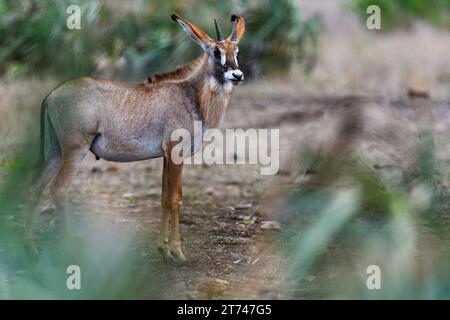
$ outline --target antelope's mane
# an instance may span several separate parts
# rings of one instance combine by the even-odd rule
[[[178,67],[173,71],[162,73],[149,75],[143,84],[151,84],[164,82],[171,81],[179,81],[188,78],[192,73],[196,71],[199,66],[204,62],[206,58],[206,54],[204,54],[187,64]]]

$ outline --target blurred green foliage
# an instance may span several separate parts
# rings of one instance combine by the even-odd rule
[[[69,32],[66,25],[68,1],[17,1],[1,0],[0,5],[0,73],[8,72],[12,75],[28,75],[35,72],[47,70],[51,73],[59,74],[66,72],[71,75],[80,75],[94,68],[93,53],[89,50],[96,47],[95,33],[93,28],[99,12],[100,4],[96,1],[75,1],[74,3],[79,5],[85,13],[82,20],[83,29]]]
[[[434,0],[430,1],[416,0],[354,0],[353,8],[359,15],[364,22],[367,18],[366,10],[369,5],[378,5],[381,10],[382,29],[389,30],[399,27],[410,25],[414,19],[420,19],[439,27],[448,28],[450,27],[450,0]]]
[[[35,255],[30,252],[24,242],[24,219],[31,209],[28,200],[28,184],[33,170],[29,160],[35,158],[37,146],[29,135],[17,149],[8,164],[0,167],[0,300],[11,299],[121,299],[142,297],[143,291],[148,294],[160,288],[151,266],[144,271],[149,273],[138,272],[142,258],[129,248],[136,248],[138,253],[145,249],[138,243],[134,234],[109,226],[102,225],[93,217],[86,220],[76,219],[71,220],[72,234],[68,237],[64,237],[54,217],[45,218],[36,225],[39,254]],[[81,270],[81,290],[68,290],[66,284],[69,274],[66,269],[71,265],[78,265]]]
[[[401,186],[393,186],[382,180],[376,172],[348,154],[345,165],[335,166],[336,158],[322,161],[314,179],[292,190],[282,217],[286,227],[284,234],[284,251],[288,264],[288,274],[285,288],[288,298],[301,298],[307,292],[309,298],[392,299],[450,299],[450,251],[448,247],[449,217],[448,208],[450,197],[437,187],[436,177],[444,170],[435,160],[435,148],[432,134],[428,129],[420,133],[421,146],[416,165],[418,172]],[[381,273],[381,290],[369,290],[365,283],[369,276],[366,270],[371,265],[379,266]],[[313,274],[318,280],[321,292],[314,290],[307,280]]]
[[[175,11],[203,28],[213,37],[215,36],[213,18],[218,19],[225,34],[231,30],[229,13],[238,13],[246,18],[247,32],[240,45],[241,53],[241,64],[244,70],[252,76],[258,77],[267,72],[285,71],[293,60],[305,57],[305,50],[314,52],[316,40],[319,30],[319,22],[316,18],[306,22],[300,21],[299,10],[291,0],[276,1],[272,0],[252,1],[248,0],[216,1],[202,1],[190,0],[181,2],[164,0],[153,1],[147,0],[124,2],[116,2],[76,0],[72,1],[30,0],[0,0],[0,73],[15,76],[35,74],[39,72],[49,73],[65,78],[99,73],[101,75],[123,63],[118,72],[107,72],[110,77],[126,79],[141,80],[150,73],[166,71],[195,57],[200,51],[170,18],[170,12]],[[68,30],[66,26],[67,13],[66,8],[73,3],[81,7],[81,30]]]

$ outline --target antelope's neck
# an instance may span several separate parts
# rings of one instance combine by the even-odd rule
[[[219,82],[214,74],[214,67],[209,65],[209,61],[206,57],[196,79],[196,91],[200,109],[206,127],[211,128],[218,127],[224,116],[228,107],[233,85],[228,82]]]

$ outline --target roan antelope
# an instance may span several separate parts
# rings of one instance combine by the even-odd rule
[[[34,208],[44,188],[52,181],[50,190],[57,212],[61,213],[63,225],[68,229],[68,220],[66,207],[67,191],[71,181],[85,156],[90,151],[97,157],[110,161],[129,162],[164,157],[161,202],[162,212],[160,228],[159,249],[165,261],[181,264],[187,261],[182,251],[179,230],[179,221],[182,198],[182,164],[175,164],[171,159],[171,149],[175,143],[170,140],[171,134],[175,129],[183,128],[193,133],[194,121],[202,121],[204,128],[216,127],[221,121],[228,107],[233,85],[239,84],[245,77],[238,67],[238,44],[245,31],[244,19],[236,15],[230,16],[233,24],[231,35],[225,40],[216,20],[217,40],[213,40],[200,28],[173,12],[171,18],[180,24],[192,39],[202,47],[203,54],[189,64],[167,73],[152,75],[144,83],[130,84],[89,77],[80,78],[66,82],[55,89],[44,99],[41,110],[41,156],[36,174],[31,189],[31,203]],[[36,210],[31,210],[26,222],[25,235],[28,244],[35,250],[33,233]],[[169,238],[169,220],[171,225]]]

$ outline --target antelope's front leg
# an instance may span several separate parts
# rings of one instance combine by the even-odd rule
[[[165,262],[169,262],[173,260],[173,258],[170,252],[168,237],[169,220],[170,216],[168,201],[168,189],[167,172],[168,168],[167,161],[164,157],[163,171],[162,178],[161,206],[161,218],[160,227],[159,244],[158,248],[162,255]]]
[[[170,263],[183,264],[187,261],[182,251],[179,230],[179,223],[182,195],[182,164],[174,164],[171,159],[171,143],[163,147],[165,153],[164,162],[162,182],[161,205],[162,214],[161,219],[160,230],[159,249],[165,261]],[[168,238],[169,217],[171,221],[170,237]]]
[[[171,229],[169,242],[169,246],[172,256],[178,264],[183,264],[187,261],[181,249],[181,241],[179,227],[179,223],[182,200],[182,172],[183,164],[174,164],[168,157],[167,162],[167,201],[171,222]]]

